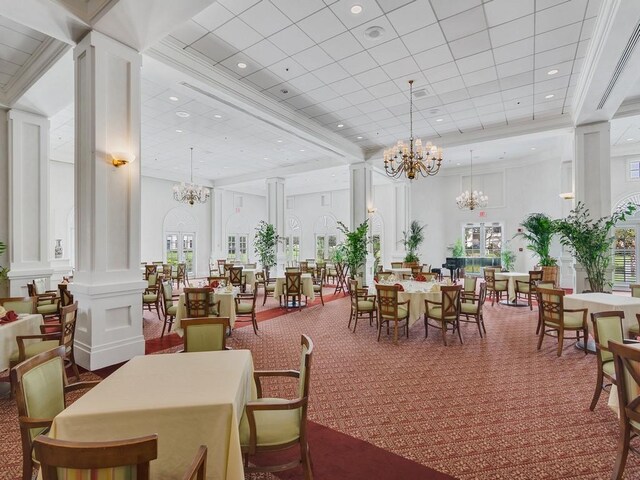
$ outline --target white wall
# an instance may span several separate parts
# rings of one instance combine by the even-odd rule
[[[438,176],[414,181],[412,187],[412,218],[428,225],[426,229],[426,239],[419,252],[420,260],[438,268],[451,253],[446,247],[452,246],[458,238],[462,238],[463,227],[467,223],[487,223],[500,222],[503,227],[503,239],[510,240],[510,244],[517,256],[515,267],[517,271],[527,271],[532,269],[536,262],[531,253],[525,248],[526,243],[519,239],[512,239],[521,221],[530,213],[545,213],[556,219],[562,215],[562,206],[560,178],[560,157],[546,160],[530,161],[513,160],[510,164],[495,165],[488,168],[479,169],[478,173],[486,176],[484,185],[478,185],[489,198],[489,206],[483,209],[471,211],[458,209],[455,199],[462,190],[467,171],[461,170],[448,173],[441,172]],[[561,252],[559,243],[555,242],[551,254],[559,259]],[[517,250],[523,248],[522,252]]]
[[[8,147],[8,138],[7,110],[0,108],[0,241],[4,243],[8,248],[9,228],[9,222],[8,218],[9,210]],[[0,295],[4,297],[8,296],[8,282],[0,279]],[[9,267],[9,251],[7,250],[0,258],[0,267]]]
[[[611,161],[611,205],[614,209],[618,203],[626,197],[633,194],[640,194],[640,180],[636,179],[634,180],[628,179],[627,171],[628,167],[628,163],[631,159],[636,161],[640,160],[640,155],[627,155],[623,156],[613,157]]]

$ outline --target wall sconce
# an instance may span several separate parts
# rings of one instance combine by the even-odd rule
[[[115,152],[111,153],[112,163],[115,167],[119,167],[125,165],[134,161],[136,157],[132,154],[124,152]]]
[[[373,207],[368,207],[368,214],[373,214],[377,212],[377,208]]]
[[[567,192],[559,194],[560,197],[565,200],[571,200],[575,198],[575,194],[572,192]]]

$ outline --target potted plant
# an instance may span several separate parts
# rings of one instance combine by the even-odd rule
[[[408,231],[403,231],[403,238],[402,242],[407,253],[404,259],[404,262],[411,263],[419,263],[419,258],[415,252],[424,240],[424,236],[423,231],[426,225],[420,226],[418,221],[415,220],[410,223],[410,227]]]
[[[268,277],[270,267],[276,266],[277,261],[277,253],[276,249],[279,237],[276,233],[274,225],[261,220],[256,229],[254,240],[254,250]]]
[[[576,206],[565,219],[559,219],[554,222],[555,231],[559,234],[561,243],[568,248],[574,257],[582,266],[586,272],[591,291],[596,292],[601,292],[611,283],[606,280],[606,272],[611,260],[611,246],[614,240],[614,236],[610,234],[610,230],[620,221],[624,221],[628,215],[632,215],[638,207],[634,204],[630,204],[608,216],[600,218],[596,220],[592,219],[589,210],[581,201]]]
[[[515,251],[511,250],[510,246],[508,242],[506,242],[503,249],[501,251],[501,259],[502,267],[503,271],[512,271],[514,267],[515,259],[516,261],[516,256]]]
[[[354,279],[358,276],[362,277],[361,267],[365,265],[367,254],[367,245],[368,239],[367,234],[369,222],[365,221],[358,226],[355,230],[351,231],[342,222],[338,222],[338,228],[345,236],[345,240],[342,245],[341,249],[344,256],[344,263],[348,264],[350,277]]]
[[[552,239],[555,233],[555,225],[553,220],[547,215],[543,213],[531,213],[520,224],[523,230],[515,235],[524,238],[528,243],[526,248],[533,252],[539,258],[538,265],[543,269],[543,280],[557,282],[558,271],[557,260],[550,256],[550,248]]]
[[[452,257],[457,258],[461,258],[465,256],[465,251],[462,239],[458,238],[460,239],[457,239],[451,250],[452,250]]]

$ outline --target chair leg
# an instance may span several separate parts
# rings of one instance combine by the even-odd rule
[[[628,423],[624,424],[623,431],[618,435],[622,435],[618,442],[618,452],[611,477],[612,480],[620,480],[622,479],[626,463],[630,445],[630,428]]]
[[[71,363],[72,369],[76,378],[76,381],[80,382],[80,374],[76,363],[74,353],[72,348],[69,355],[69,359]]]
[[[462,345],[464,343],[463,340],[461,333],[460,322],[458,317],[455,321],[454,326],[455,329],[457,329],[459,338]],[[480,332],[481,337],[482,337],[482,333]]]
[[[397,344],[398,342],[398,320],[396,317],[394,320],[394,344]]]
[[[603,378],[603,373],[601,365],[598,360],[597,378],[596,381],[596,385],[595,389],[589,409],[593,411],[600,397],[602,389]]]
[[[425,340],[428,336],[428,326],[429,326],[426,314],[424,317],[425,331]]]
[[[252,311],[252,317],[251,317],[254,334],[258,334],[257,330],[258,330],[257,322],[256,318],[255,309],[253,313]]]
[[[559,357],[562,355],[563,343],[564,338],[563,331],[558,331],[558,347],[557,356]]]
[[[480,315],[477,315],[476,317],[476,321],[479,332],[481,338],[483,338],[483,335],[481,325],[481,320]]]
[[[584,352],[586,356],[588,352],[588,329],[585,329],[584,332]]]
[[[446,322],[443,317],[441,322],[442,324],[442,336],[444,345],[447,346],[446,334],[447,330]]]
[[[320,297],[322,305],[324,306],[324,301],[323,297],[322,288],[320,290]]]
[[[312,464],[310,454],[309,446],[305,445],[302,449],[302,457],[301,461],[304,474],[304,480],[313,480]]]
[[[377,341],[379,342],[380,340],[382,328],[382,325],[383,321],[381,317],[379,320],[378,328],[378,332]]]
[[[540,350],[545,332],[544,325],[541,325],[539,335],[537,350]]]
[[[357,327],[358,317],[359,317],[358,314],[357,309],[354,313],[354,326],[353,333],[355,333]]]

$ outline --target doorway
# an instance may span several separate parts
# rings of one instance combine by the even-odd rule
[[[195,232],[168,232],[166,235],[166,260],[168,264],[177,265],[180,263],[185,263],[187,273],[193,277],[194,269],[195,237]]]

